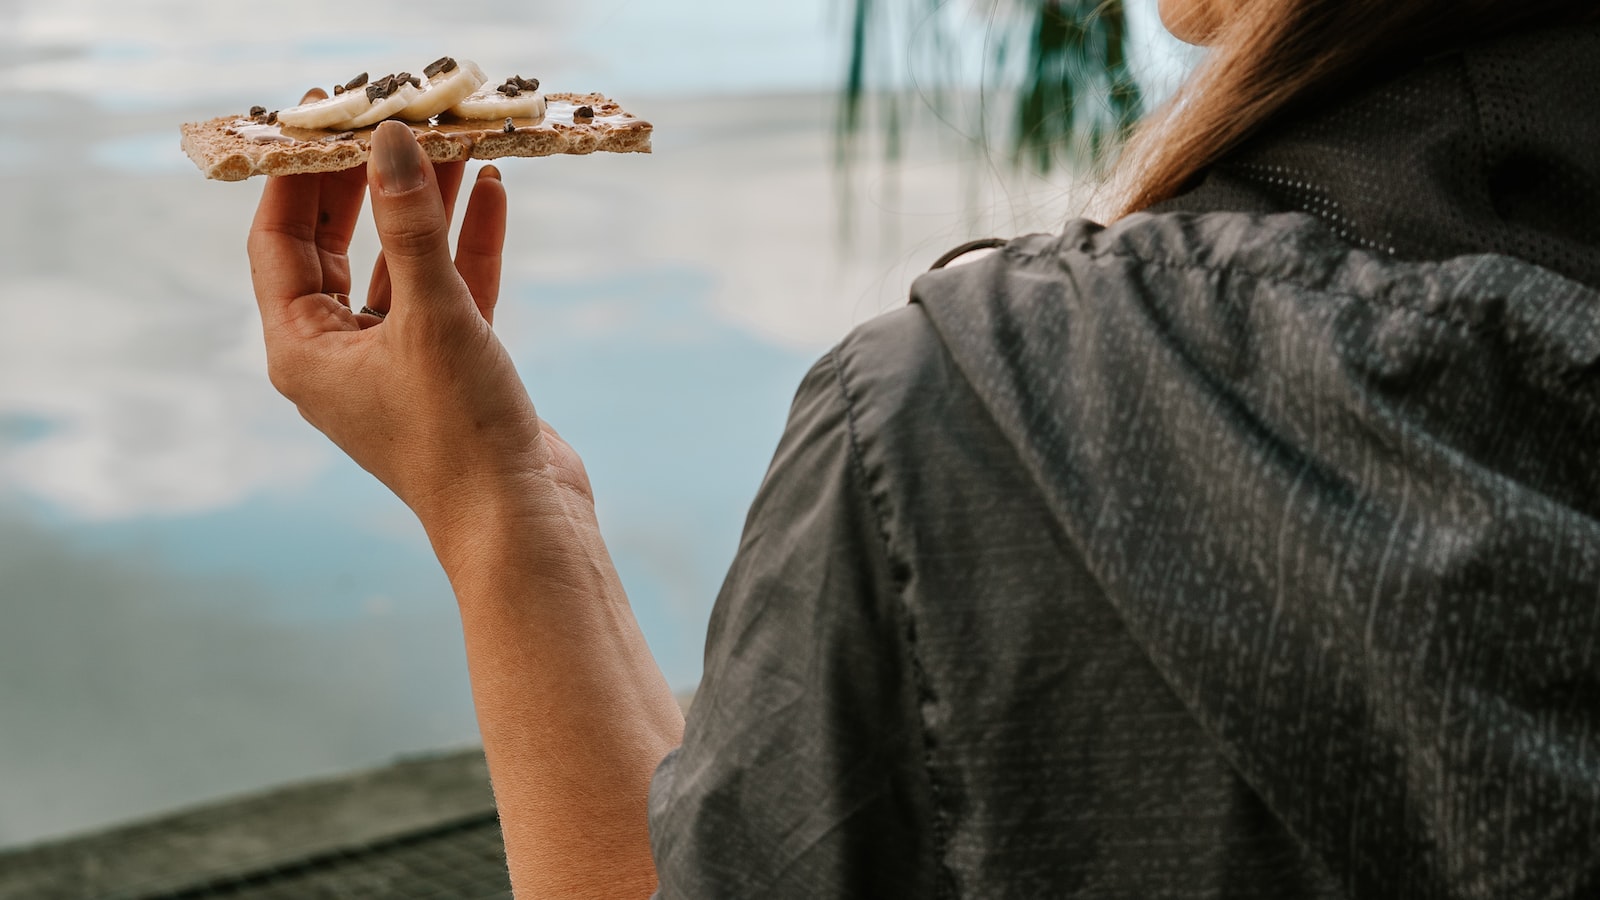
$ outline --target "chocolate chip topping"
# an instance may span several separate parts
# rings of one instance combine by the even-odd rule
[[[349,81],[344,86],[344,90],[354,90],[364,86],[368,83],[369,77],[368,72],[363,72]]]
[[[521,87],[508,81],[496,87],[497,92],[501,93],[508,97],[517,97],[521,92]]]
[[[398,89],[400,85],[405,83],[410,77],[409,73],[387,75],[368,85],[366,89],[368,100],[374,103],[392,96]]]
[[[451,72],[457,68],[457,63],[452,57],[445,56],[429,64],[424,70],[424,75],[431,78],[443,73]]]
[[[523,90],[532,91],[537,91],[540,85],[539,79],[525,79],[519,75],[515,75],[510,79],[508,79],[508,83],[512,83]]]
[[[270,125],[272,124],[276,124],[278,120],[278,110],[273,110],[266,115],[265,123]]]
[[[516,131],[516,128],[512,117],[506,117],[504,121],[503,132],[508,133],[512,133]]]
[[[582,119],[593,119],[595,115],[593,107],[586,105],[577,108],[573,114],[575,120]]]
[[[338,85],[336,84],[333,89],[333,95],[338,96],[345,92],[345,89],[343,85]]]
[[[256,105],[250,108],[249,113],[249,118],[255,118],[263,115],[267,112],[264,106]]]
[[[406,71],[401,73],[387,75],[367,85],[366,91],[369,102],[377,102],[393,95],[401,86],[409,83],[420,88],[420,79],[416,78]]]

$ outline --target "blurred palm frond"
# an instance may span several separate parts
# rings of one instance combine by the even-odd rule
[[[984,0],[987,34],[983,42],[982,81],[985,103],[999,97],[1012,108],[1007,129],[1011,163],[1045,173],[1063,163],[1092,168],[1108,160],[1145,107],[1143,95],[1129,67],[1129,36],[1123,0]],[[949,94],[974,87],[924,75],[962,71],[958,30],[971,24],[951,21],[949,0],[850,0],[849,62],[841,91],[836,146],[841,165],[853,156],[874,108],[884,133],[886,156],[896,160],[905,111],[901,95],[914,83],[919,99],[941,116],[948,112]],[[903,58],[907,72],[894,73],[891,61]],[[973,132],[981,137],[988,130],[981,121]]]

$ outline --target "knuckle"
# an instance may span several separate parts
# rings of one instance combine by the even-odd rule
[[[274,223],[257,225],[250,230],[247,240],[247,249],[257,252],[267,249],[276,239],[285,238],[297,243],[310,243],[316,238],[315,224],[299,222],[276,222]]]
[[[441,218],[417,216],[404,218],[394,223],[394,227],[382,235],[383,250],[387,257],[411,260],[433,257],[448,247],[448,223]]]

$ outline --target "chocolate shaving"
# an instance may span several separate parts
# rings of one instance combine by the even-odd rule
[[[504,133],[515,133],[516,128],[512,117],[506,117],[504,121],[503,130]]]
[[[267,112],[264,106],[256,105],[250,108],[249,113],[249,118],[255,118],[263,115]]]
[[[406,80],[414,87],[420,89],[422,86],[422,82],[420,77],[413,75]]]
[[[266,115],[265,123],[270,125],[272,124],[276,124],[278,120],[278,110],[273,110]]]
[[[389,74],[367,86],[367,95],[369,102],[377,102],[393,95],[403,81],[393,74]]]
[[[524,79],[519,74],[509,79],[509,83],[513,83],[523,90],[532,92],[537,91],[540,85],[539,79]]]
[[[521,90],[518,86],[509,81],[496,87],[497,92],[501,93],[510,98],[516,97],[520,94]]]
[[[577,108],[573,114],[574,120],[585,119],[592,120],[595,115],[593,107],[586,105]]]
[[[368,84],[369,76],[367,72],[366,71],[353,78],[344,85],[344,89],[348,91],[358,89]]]
[[[424,75],[431,78],[443,73],[451,72],[457,68],[457,63],[452,57],[445,56],[429,64],[424,70]]]

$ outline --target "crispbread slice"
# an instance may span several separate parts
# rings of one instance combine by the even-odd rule
[[[505,131],[505,122],[463,121],[411,125],[424,152],[435,162],[567,154],[650,152],[653,125],[626,112],[613,101],[599,94],[546,93],[547,111],[544,121],[512,120],[513,131]],[[260,124],[244,116],[225,116],[207,121],[181,125],[183,149],[209,179],[235,182],[256,175],[280,175],[340,171],[366,162],[374,126],[341,133]],[[574,111],[586,105],[594,111],[593,123],[574,123]]]

